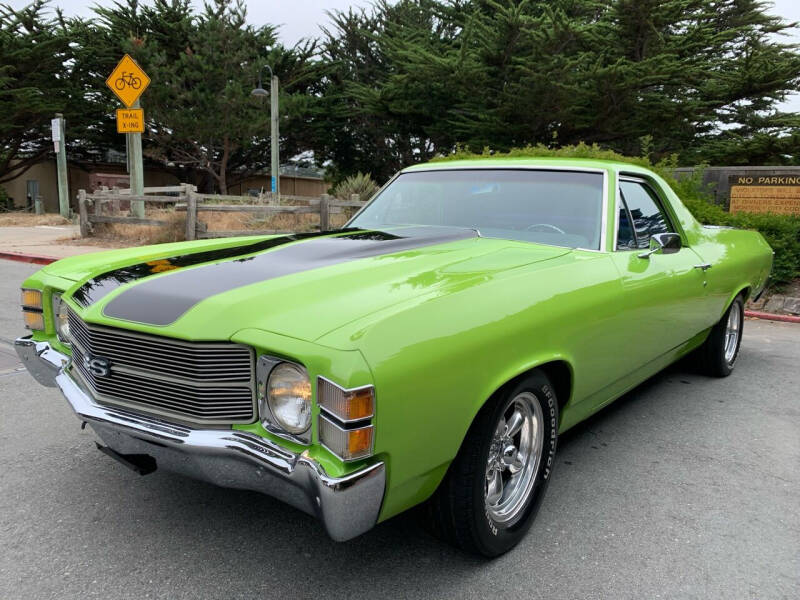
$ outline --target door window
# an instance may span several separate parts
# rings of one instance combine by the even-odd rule
[[[642,182],[622,180],[620,184],[621,199],[623,206],[620,207],[620,221],[617,246],[618,249],[628,249],[632,248],[645,249],[649,247],[650,237],[655,234],[675,231],[670,225],[667,217],[660,205],[658,199],[652,190]]]

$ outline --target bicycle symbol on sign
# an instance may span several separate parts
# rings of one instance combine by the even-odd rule
[[[132,72],[127,72],[123,71],[121,76],[115,80],[114,85],[117,90],[122,91],[126,86],[130,86],[132,89],[136,90],[140,88],[142,83],[140,78],[135,76]]]

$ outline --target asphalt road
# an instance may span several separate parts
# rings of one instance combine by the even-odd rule
[[[8,342],[22,331],[17,310],[19,282],[36,267],[0,260],[0,599],[45,598],[363,598],[703,598],[800,598],[800,325],[748,320],[736,373],[724,380],[702,378],[679,366],[657,376],[561,439],[556,470],[541,511],[528,537],[512,553],[490,562],[464,555],[429,536],[411,515],[400,515],[350,543],[332,543],[313,519],[272,499],[252,493],[222,489],[163,472],[140,478],[95,450],[89,430],[83,432],[57,391],[39,386],[25,371],[16,371]]]

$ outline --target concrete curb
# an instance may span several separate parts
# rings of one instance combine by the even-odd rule
[[[58,258],[37,255],[25,254],[13,252],[0,251],[0,259],[14,260],[16,261],[37,264],[46,265],[55,262]]]
[[[796,323],[800,323],[800,316],[785,315],[753,311],[746,310],[744,314],[746,317],[759,318],[757,319],[776,321]]]

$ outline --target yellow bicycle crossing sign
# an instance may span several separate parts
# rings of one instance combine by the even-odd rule
[[[113,91],[126,107],[130,108],[149,85],[150,79],[137,63],[127,54],[125,54],[106,81],[107,86]]]

